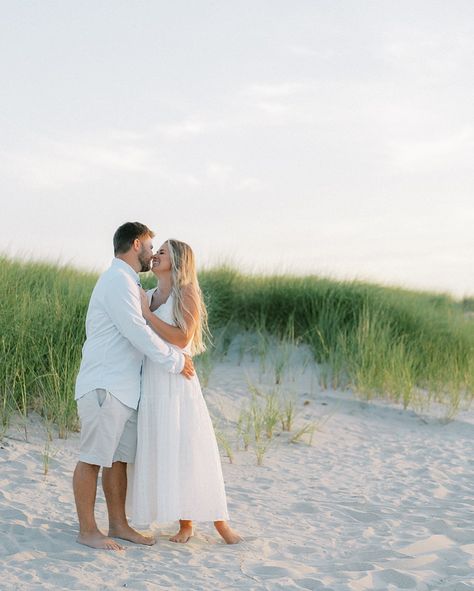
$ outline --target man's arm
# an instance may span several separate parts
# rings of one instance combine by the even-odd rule
[[[181,373],[185,365],[185,356],[168,345],[147,326],[145,320],[142,316],[138,286],[134,284],[132,279],[120,274],[111,280],[105,287],[105,305],[112,321],[124,337],[128,339],[133,346],[153,361],[161,364],[171,373]]]

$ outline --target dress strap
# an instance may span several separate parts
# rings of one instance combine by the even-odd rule
[[[151,304],[151,302],[153,295],[158,289],[159,288],[154,288],[147,290],[146,294],[147,296],[148,304]]]

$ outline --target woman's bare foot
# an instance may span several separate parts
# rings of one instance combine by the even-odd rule
[[[173,542],[180,543],[187,543],[190,538],[191,538],[193,534],[193,530],[192,521],[188,520],[180,520],[180,528],[178,532],[173,536],[169,540]]]
[[[242,539],[240,535],[232,529],[226,521],[215,521],[214,524],[216,529],[221,536],[227,544],[236,544],[242,541]]]
[[[122,546],[110,538],[106,536],[99,531],[96,532],[79,534],[76,541],[81,544],[97,549],[103,549],[116,551],[123,550]]]
[[[120,526],[110,527],[108,532],[109,536],[115,538],[119,538],[137,544],[146,545],[150,546],[155,544],[156,542],[155,538],[151,536],[146,536],[138,532],[132,528],[128,524]]]

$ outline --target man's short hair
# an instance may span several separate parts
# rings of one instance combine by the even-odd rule
[[[127,222],[120,226],[116,231],[113,237],[114,255],[123,254],[129,251],[135,239],[146,237],[154,238],[155,233],[144,224],[137,222]]]

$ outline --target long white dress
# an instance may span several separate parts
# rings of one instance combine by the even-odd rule
[[[182,376],[169,373],[160,366],[146,358],[142,370],[142,389],[138,413],[138,438],[135,465],[129,465],[128,478],[127,509],[133,523],[137,526],[147,526],[154,522],[167,522],[181,519],[201,521],[228,520],[227,504],[219,452],[213,427],[197,375],[190,380]],[[173,300],[172,294],[154,313],[165,322],[175,325],[172,312]],[[150,301],[154,290],[149,290],[147,294]],[[182,351],[190,352],[188,346]]]

